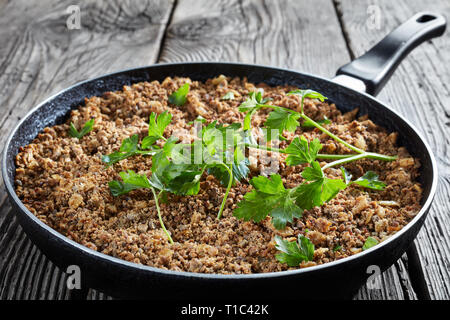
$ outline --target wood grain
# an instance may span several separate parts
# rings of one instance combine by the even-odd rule
[[[244,0],[198,1],[179,0],[175,1],[89,1],[82,4],[81,30],[68,31],[65,26],[67,15],[65,11],[70,1],[59,2],[47,0],[40,2],[39,8],[30,6],[25,0],[10,2],[0,1],[0,41],[6,45],[0,46],[0,81],[5,84],[0,90],[0,143],[4,142],[5,136],[33,105],[61,89],[78,81],[119,69],[160,62],[183,61],[235,61],[285,67],[329,77],[357,51],[354,42],[346,42],[344,35],[353,41],[352,35],[342,18],[348,18],[351,24],[356,13],[345,15],[347,3],[334,3],[330,0],[280,1]],[[49,262],[29,241],[12,215],[3,187],[0,184],[0,299],[108,299],[112,298],[94,290],[74,294],[65,289],[66,276]],[[376,280],[375,289],[362,288],[355,299],[417,299],[408,275],[408,259],[406,255]],[[367,48],[377,40],[369,38],[360,44]],[[364,5],[358,5],[354,11],[366,12]],[[336,11],[336,7],[344,13],[340,21]],[[311,8],[320,8],[320,14],[312,13]],[[421,77],[420,68],[412,71]],[[441,232],[448,234],[448,227]],[[387,24],[386,32],[392,27]]]
[[[155,63],[159,53],[161,41],[175,1],[85,1],[80,4],[81,14],[81,30],[68,30],[66,26],[67,13],[66,9],[73,1],[40,1],[38,5],[33,5],[28,1],[19,1],[0,1],[0,84],[0,145],[4,144],[5,139],[20,118],[24,116],[38,102],[66,87],[79,81],[117,70]],[[27,238],[13,216],[2,183],[0,189],[0,299],[68,299],[69,293],[65,286],[66,276],[45,258]]]
[[[416,49],[404,60],[379,96],[380,100],[387,102],[392,108],[398,111],[414,124],[430,144],[437,159],[440,173],[438,191],[431,210],[423,228],[415,242],[419,254],[428,288],[432,299],[450,299],[450,218],[449,214],[450,208],[450,93],[448,82],[450,75],[450,34],[447,30],[443,37],[437,38],[422,45]],[[343,24],[344,30],[348,36],[349,46],[355,56],[359,56],[380,40],[391,30],[417,12],[422,11],[429,11],[446,14],[450,14],[450,2],[445,0],[429,1],[425,3],[421,1],[359,1],[337,0],[337,4]],[[376,5],[380,9],[381,15],[380,29],[369,29],[367,23],[367,9],[368,5]]]
[[[349,58],[332,3],[328,0],[309,1],[191,1],[181,0],[177,4],[161,55],[161,62],[186,61],[234,61],[283,67],[324,76],[332,76],[335,72],[337,67],[347,62]],[[312,7],[321,7],[321,14],[310,14]]]
[[[161,62],[186,61],[235,61],[284,67],[328,77],[333,76],[338,67],[348,62],[350,57],[333,3],[327,0],[313,1],[195,1],[182,0],[177,3],[161,54]],[[356,297],[358,299],[415,299],[416,296],[409,281],[409,275],[402,259],[397,264],[384,273],[377,281],[375,287],[380,289],[362,288]],[[309,14],[312,7],[320,7],[320,14]]]

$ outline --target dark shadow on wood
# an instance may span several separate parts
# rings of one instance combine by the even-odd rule
[[[419,256],[417,250],[416,246],[413,242],[406,253],[408,258],[408,272],[410,276],[411,284],[419,300],[431,300],[431,298],[425,278]]]

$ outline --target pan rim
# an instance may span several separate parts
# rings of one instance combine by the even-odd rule
[[[250,64],[234,62],[223,62],[200,61],[196,62],[180,62],[155,64],[125,69],[105,74],[78,82],[50,96],[31,109],[15,126],[8,136],[2,155],[2,175],[6,190],[9,197],[23,214],[42,230],[67,245],[85,255],[110,263],[138,271],[176,277],[218,280],[246,280],[264,278],[278,278],[313,272],[342,265],[380,250],[385,246],[399,238],[411,228],[429,211],[436,192],[438,181],[438,174],[436,161],[430,146],[416,127],[396,111],[375,97],[364,92],[360,92],[344,86],[326,78],[308,73],[282,68],[264,65]],[[246,67],[293,73],[327,82],[332,85],[343,88],[373,101],[379,104],[397,116],[414,131],[425,147],[430,160],[433,176],[429,194],[422,207],[415,217],[398,232],[374,247],[351,256],[330,262],[306,268],[274,272],[246,274],[215,274],[181,271],[167,270],[131,262],[108,255],[91,249],[70,239],[44,223],[28,210],[16,194],[13,186],[9,181],[7,169],[8,150],[12,140],[19,128],[27,119],[44,105],[62,94],[86,83],[100,80],[100,79],[155,67],[192,65],[220,65]]]

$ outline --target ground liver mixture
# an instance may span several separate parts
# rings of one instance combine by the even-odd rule
[[[161,206],[164,221],[176,244],[170,245],[160,226],[151,190],[135,190],[124,196],[112,197],[107,182],[119,178],[118,173],[129,169],[151,176],[151,157],[135,156],[124,160],[106,169],[100,157],[118,150],[122,140],[136,133],[142,138],[147,135],[148,119],[151,112],[161,113],[167,109],[173,116],[172,122],[165,131],[166,137],[176,133],[182,140],[189,140],[192,121],[200,115],[209,121],[216,120],[221,123],[242,122],[244,115],[238,111],[238,107],[252,91],[263,88],[266,96],[272,98],[271,104],[298,110],[298,97],[285,95],[295,87],[287,86],[270,87],[264,84],[255,85],[243,79],[220,76],[202,83],[185,78],[168,78],[163,81],[144,82],[122,87],[122,91],[104,93],[101,97],[86,98],[84,106],[72,111],[66,123],[46,128],[29,145],[22,147],[16,158],[16,192],[26,207],[42,221],[69,238],[94,250],[129,261],[165,269],[207,273],[255,273],[279,271],[290,269],[275,259],[275,234],[293,240],[300,234],[305,234],[315,245],[314,261],[301,263],[302,268],[343,258],[360,252],[367,237],[371,236],[381,241],[397,232],[420,211],[421,187],[417,180],[420,162],[411,157],[405,148],[396,146],[397,133],[390,133],[364,116],[356,119],[357,109],[343,115],[333,104],[305,99],[305,113],[317,121],[325,116],[333,122],[325,127],[346,141],[364,150],[399,156],[397,161],[389,162],[360,160],[344,166],[355,178],[370,170],[375,171],[388,186],[382,191],[375,191],[352,185],[324,206],[305,211],[301,219],[296,219],[282,231],[274,230],[269,218],[260,223],[239,221],[231,213],[245,193],[253,188],[245,180],[231,189],[222,220],[216,217],[225,189],[213,176],[204,175],[199,194],[195,196],[169,196],[169,201]],[[324,146],[320,153],[345,154],[351,151],[316,129],[299,127],[295,134],[285,133],[289,141],[295,136],[304,135],[309,141],[317,137]],[[289,167],[282,160],[279,172],[287,189],[302,183],[302,165]],[[186,104],[180,108],[168,103],[168,96],[186,82],[191,84]],[[95,118],[94,129],[80,140],[68,136],[70,121],[78,128],[91,118]],[[265,110],[253,117],[253,127],[263,126],[269,110]],[[328,177],[342,177],[338,167],[325,170]],[[252,175],[259,175],[260,165],[252,165]],[[234,93],[234,100],[221,100],[230,91]],[[284,141],[280,147],[288,145]]]

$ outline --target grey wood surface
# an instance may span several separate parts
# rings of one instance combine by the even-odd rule
[[[68,16],[66,10],[72,1],[40,1],[37,7],[24,0],[11,2],[0,0],[0,81],[3,85],[0,91],[0,145],[21,117],[38,102],[70,84],[112,71],[159,62],[188,61],[236,61],[284,67],[328,77],[332,77],[338,67],[366,50],[394,27],[425,6],[418,1],[399,2],[385,1],[360,1],[302,0],[265,1],[259,0],[233,1],[186,1],[86,1],[81,4],[81,30],[67,30],[65,23]],[[425,273],[426,286],[432,298],[449,299],[449,231],[448,202],[449,198],[448,141],[443,140],[450,127],[448,53],[449,37],[447,33],[444,38],[419,47],[402,65],[380,96],[381,100],[385,101],[417,123],[423,124],[422,130],[438,157],[442,174],[440,190],[425,227],[416,242],[420,263],[406,255],[375,281],[375,290],[365,286],[356,295],[355,299],[413,299],[423,297],[410,270],[420,269]],[[44,257],[27,238],[13,216],[2,184],[0,187],[0,299],[67,299],[71,298],[106,299],[111,298],[92,289],[79,295],[68,292],[65,285],[66,276]],[[372,4],[378,5],[382,13],[381,29],[373,30],[367,28],[367,7]],[[447,0],[436,1],[436,11],[450,13]]]
[[[416,48],[401,64],[379,96],[381,100],[387,102],[393,109],[397,110],[415,125],[430,144],[436,157],[440,174],[438,191],[426,222],[415,242],[431,298],[438,299],[450,299],[450,147],[450,89],[449,85],[450,73],[450,34],[448,30],[444,35]],[[344,31],[348,36],[350,49],[354,56],[359,56],[380,40],[391,30],[400,23],[406,20],[418,11],[430,11],[444,14],[450,19],[450,1],[413,1],[409,0],[397,1],[343,1],[339,0],[337,4]],[[367,25],[367,7],[369,3],[378,6],[381,12],[380,29],[370,29]]]
[[[81,4],[81,30],[68,30],[66,26],[67,14],[66,9],[74,1],[40,1],[38,6],[27,0],[0,1],[0,82],[2,86],[0,90],[0,145],[4,144],[5,139],[19,119],[41,100],[76,82],[117,70],[151,64],[157,61],[164,33],[175,1],[86,1]],[[12,215],[2,182],[0,193],[0,299],[62,299],[71,297],[65,285],[66,276],[44,257],[28,239]],[[93,295],[97,298],[103,296]]]

